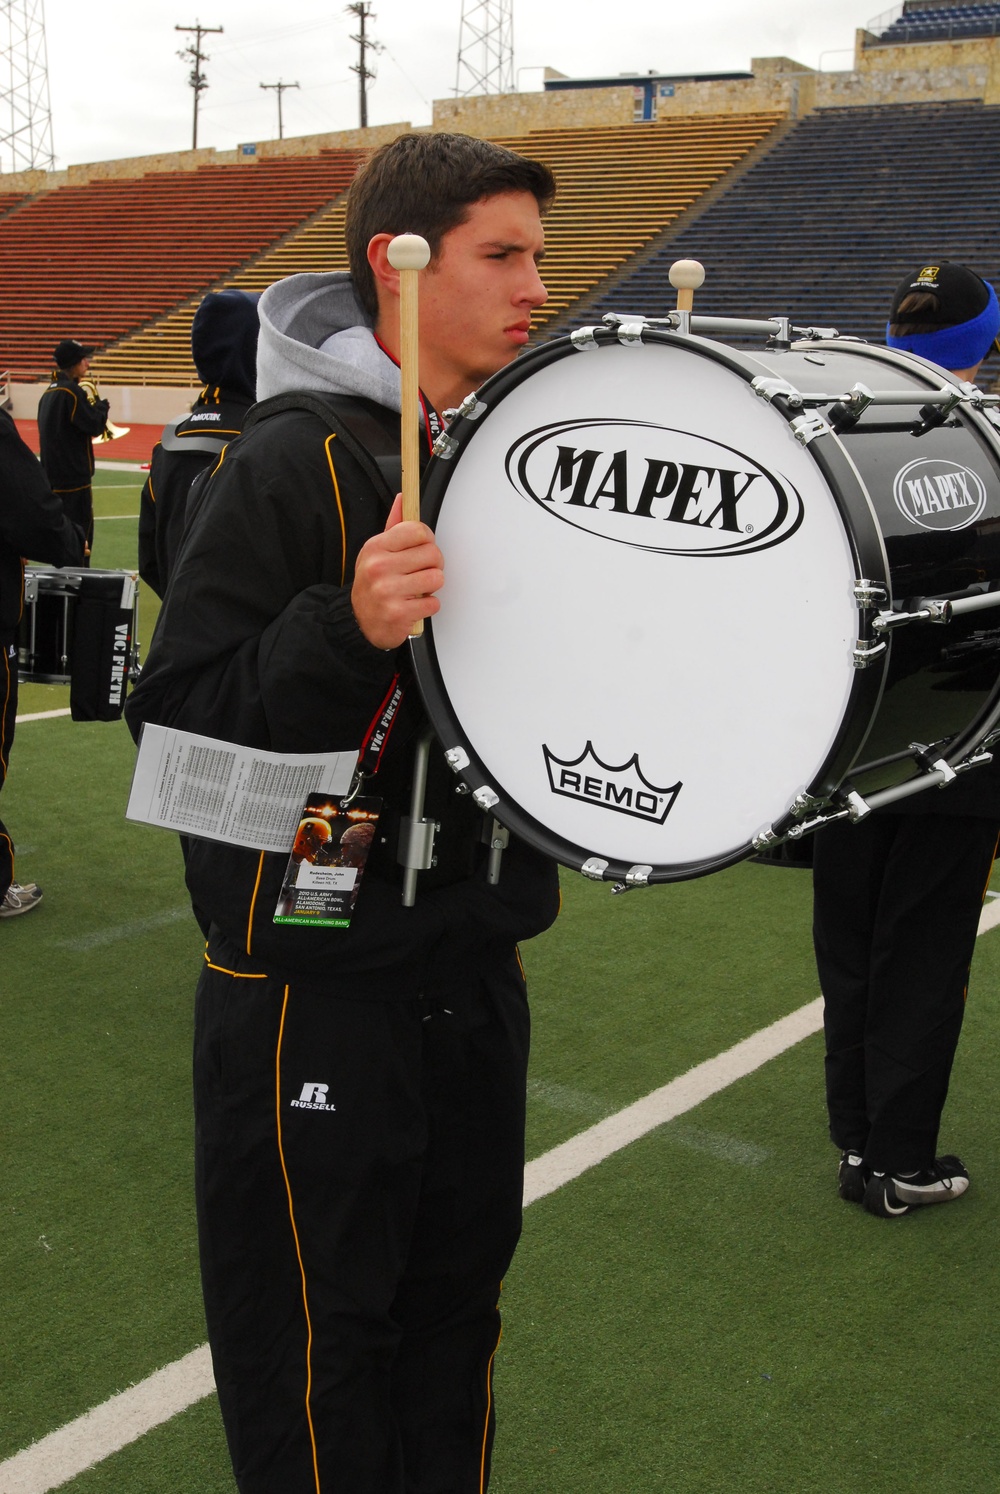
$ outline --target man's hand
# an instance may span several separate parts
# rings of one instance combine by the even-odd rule
[[[402,497],[397,495],[383,532],[371,538],[359,552],[351,595],[352,607],[360,629],[369,642],[381,649],[397,648],[405,642],[415,621],[436,614],[441,606],[435,595],[444,583],[443,560],[431,530],[423,523],[402,520]]]

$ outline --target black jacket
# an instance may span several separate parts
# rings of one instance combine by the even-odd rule
[[[109,403],[101,398],[91,405],[82,387],[64,371],[58,371],[39,401],[38,416],[41,461],[53,491],[72,491],[89,486],[94,469],[93,438],[100,435],[107,423]]]
[[[52,492],[40,463],[21,438],[10,415],[0,409],[0,638],[9,639],[14,635],[23,607],[23,557],[60,566],[78,564],[83,560],[84,540],[83,532],[66,517],[61,502]]]
[[[366,540],[384,527],[389,499],[317,413],[258,404],[201,492],[189,521],[145,668],[125,712],[134,735],[147,720],[271,750],[294,753],[359,747],[396,674],[408,679],[408,649],[385,653],[363,638],[352,613],[350,593],[356,556]],[[481,814],[455,791],[455,781],[437,751],[428,812],[442,820],[443,863],[432,886],[422,872],[415,908],[402,908],[393,829],[371,857],[350,930],[277,925],[272,922],[288,857],[247,851],[203,839],[190,844],[186,873],[193,901],[228,937],[270,971],[316,977],[333,995],[399,997],[447,989],[490,950],[543,931],[557,915],[558,889],[554,863],[516,843],[504,855],[500,884],[486,885]],[[383,795],[388,808],[379,832],[407,810],[413,743],[425,720],[415,684],[410,683],[371,792]],[[398,415],[361,400],[366,411],[398,439]]]
[[[227,442],[239,434],[252,399],[226,390],[208,387],[203,390],[190,413],[165,427],[160,441],[153,449],[150,471],[141,493],[138,538],[139,575],[162,599],[184,529],[186,506],[191,483],[205,468],[217,462]]]

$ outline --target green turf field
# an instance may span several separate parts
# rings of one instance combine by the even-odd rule
[[[981,937],[942,1143],[966,1159],[974,1185],[959,1205],[883,1222],[837,1199],[834,1150],[824,1136],[820,1039],[814,1036],[529,1208],[521,1247],[505,1288],[505,1335],[497,1370],[499,1424],[492,1488],[499,1494],[898,1494],[979,1494],[1000,1488],[994,1326],[1000,1306],[995,1256],[1000,1212],[1000,1120],[993,1094],[1000,1019],[1000,933]],[[0,1461],[203,1342],[190,1185],[189,1030],[201,941],[186,906],[174,838],[122,819],[133,752],[124,726],[55,719],[20,725],[3,810],[19,848],[18,875],[46,889],[39,912],[0,925],[0,1051],[5,1181],[0,1257],[5,1302],[0,1348]],[[557,928],[524,949],[535,1013],[528,1152],[534,1157],[817,996],[809,939],[809,881],[805,873],[745,865],[705,880],[618,896],[568,873]],[[63,1486],[79,1494],[233,1494],[217,1407],[210,1397]],[[99,520],[93,563],[112,569],[134,565],[134,519]],[[99,473],[98,514],[135,514],[141,475]],[[67,690],[25,685],[21,712],[58,708]]]

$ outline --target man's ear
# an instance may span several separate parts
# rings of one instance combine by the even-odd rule
[[[387,255],[387,247],[395,235],[387,233],[381,233],[374,236],[370,241],[367,248],[367,258],[375,280],[377,293],[380,299],[385,295],[398,300],[400,293],[400,272],[390,264]]]

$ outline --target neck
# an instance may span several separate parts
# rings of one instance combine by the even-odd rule
[[[439,414],[446,409],[457,407],[471,391],[465,381],[455,375],[453,370],[440,368],[422,353],[419,364],[419,381],[420,389],[435,411]],[[376,337],[390,355],[399,363],[401,359],[401,345],[398,316],[383,314],[378,317],[374,330]]]

